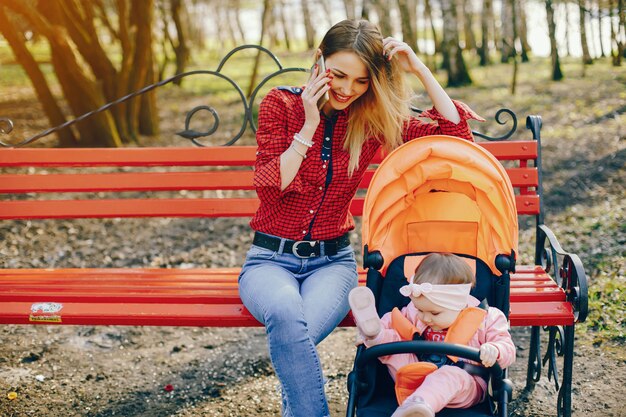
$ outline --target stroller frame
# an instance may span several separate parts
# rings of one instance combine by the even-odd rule
[[[531,326],[525,391],[531,391],[542,376],[542,368],[546,367],[547,378],[553,381],[557,395],[556,405],[557,416],[571,417],[572,413],[572,389],[575,323],[584,322],[588,313],[587,296],[587,280],[583,264],[578,256],[563,249],[552,231],[544,223],[543,194],[541,163],[541,143],[540,132],[542,125],[540,116],[527,116],[526,126],[532,133],[532,141],[519,141],[478,143],[489,150],[501,161],[518,161],[518,167],[506,169],[511,182],[518,192],[516,196],[518,216],[529,215],[534,216],[536,229],[534,264],[529,266],[515,266],[515,253],[510,256],[498,256],[497,267],[502,274],[499,279],[503,289],[498,305],[493,305],[503,311],[510,321],[511,327],[522,326]],[[367,386],[366,369],[376,362],[378,357],[398,353],[429,353],[450,354],[479,362],[477,349],[442,343],[432,343],[420,341],[412,341],[385,344],[367,348],[359,346],[352,371],[347,378],[350,395],[347,407],[347,417],[356,416],[361,393],[372,388]],[[498,403],[489,415],[508,416],[508,403],[512,396],[512,384],[506,377],[508,372],[493,366],[490,370],[490,400]],[[371,254],[365,245],[363,256],[364,267],[367,271],[367,286],[377,295],[376,275],[383,264],[382,256],[374,250]],[[542,327],[549,336],[542,358]],[[562,358],[562,374],[558,369]]]

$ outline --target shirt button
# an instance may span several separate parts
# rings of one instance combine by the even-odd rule
[[[330,140],[330,137],[326,137],[325,140],[328,141]]]
[[[328,167],[324,164],[323,167],[324,168]]]
[[[301,234],[306,234],[306,230],[305,230],[301,232],[303,233]]]
[[[311,215],[312,214],[314,213],[314,210],[311,210],[309,211]]]
[[[323,187],[321,186],[320,185],[319,190],[323,190]]]

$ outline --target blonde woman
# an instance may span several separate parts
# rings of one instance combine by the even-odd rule
[[[335,25],[325,34],[314,59],[323,58],[327,70],[321,72],[316,64],[305,87],[280,87],[270,91],[260,104],[257,137],[258,146],[254,183],[261,204],[250,224],[255,231],[254,241],[248,253],[239,278],[239,292],[244,305],[266,327],[270,357],[282,389],[283,416],[323,417],[329,415],[321,366],[316,347],[340,322],[349,311],[348,294],[357,284],[356,264],[348,233],[355,226],[348,207],[370,161],[380,147],[390,150],[413,138],[435,134],[446,134],[473,140],[467,119],[483,120],[462,103],[452,101],[427,68],[408,45],[393,38],[383,38],[377,27],[368,21],[346,20]],[[409,115],[410,91],[405,84],[405,73],[418,77],[435,106],[421,115],[436,121],[428,124]],[[328,99],[320,109],[317,102],[327,94]]]

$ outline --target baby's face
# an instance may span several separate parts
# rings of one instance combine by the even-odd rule
[[[448,329],[458,316],[461,310],[452,310],[444,308],[432,302],[424,296],[420,296],[416,298],[411,296],[412,301],[418,312],[418,318],[434,330],[437,331]]]

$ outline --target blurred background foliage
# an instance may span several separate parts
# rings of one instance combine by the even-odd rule
[[[151,84],[190,70],[215,70],[219,61],[231,48],[248,43],[263,45],[279,56],[284,67],[309,67],[313,50],[331,25],[344,18],[366,18],[378,24],[384,36],[395,36],[407,42],[448,87],[472,85],[475,68],[499,64],[510,65],[509,90],[514,95],[518,86],[518,63],[531,62],[542,56],[551,57],[538,63],[550,68],[548,79],[559,80],[568,75],[563,70],[562,57],[575,56],[584,71],[597,58],[610,57],[611,65],[621,66],[626,42],[624,0],[261,0],[0,0],[0,86],[32,86],[51,126],[56,126]],[[159,130],[157,92],[151,91],[57,133],[59,146],[118,146],[136,142],[141,135],[154,136]],[[234,55],[222,71],[237,83],[247,97],[263,78],[278,69],[270,58],[253,50]],[[187,84],[185,90],[196,96],[211,94],[216,99],[233,104],[240,102],[237,91],[228,83],[215,77],[197,77],[177,78],[175,85]],[[302,74],[291,73],[280,77],[281,84],[305,82]]]

